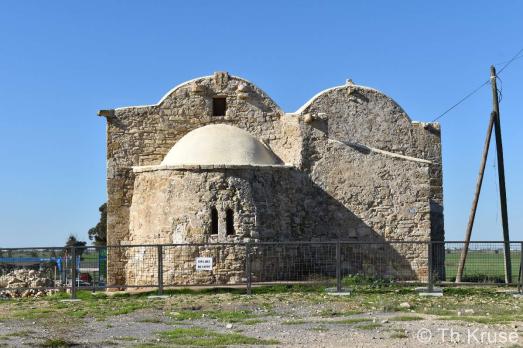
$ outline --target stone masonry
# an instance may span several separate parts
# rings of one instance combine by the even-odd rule
[[[397,103],[377,90],[356,85],[351,82],[321,92],[294,113],[285,113],[260,89],[246,80],[221,72],[183,83],[170,91],[155,105],[103,110],[99,112],[107,121],[108,244],[112,246],[154,244],[225,242],[338,241],[391,241],[390,247],[382,253],[399,261],[379,270],[388,274],[411,272],[413,279],[426,276],[427,268],[426,247],[391,243],[400,240],[444,240],[440,127],[437,123],[413,123]],[[180,139],[195,129],[210,125],[230,125],[246,131],[282,161],[274,165],[246,164],[174,165],[160,164]],[[187,284],[191,278],[199,283],[239,282],[244,275],[244,251],[232,248],[217,256],[215,251],[188,247],[184,250],[172,248],[163,256],[166,284]],[[154,247],[141,247],[136,250],[111,248],[108,255],[108,284],[115,286],[154,284]],[[205,254],[216,255],[218,261],[214,272],[194,274],[194,256]],[[234,212],[234,234],[228,236],[223,223],[227,209]],[[225,114],[213,116],[213,98],[226,98]],[[211,209],[216,209],[219,223],[217,234],[211,232]],[[254,271],[261,266],[254,262]]]

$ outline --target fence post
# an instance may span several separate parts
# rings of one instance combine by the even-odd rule
[[[523,293],[523,243],[522,241],[520,248],[520,266],[519,279],[518,292]]]
[[[157,245],[157,254],[158,260],[157,264],[158,268],[157,270],[158,276],[157,274],[158,282],[158,294],[159,296],[163,295],[163,250],[162,245]]]
[[[246,272],[246,291],[247,295],[251,295],[252,277],[252,267],[251,252],[251,248],[250,243],[247,243],[246,246],[246,268],[245,266]]]
[[[71,266],[71,299],[76,299],[76,294],[77,282],[76,277],[77,279],[76,258],[76,250],[75,246],[72,246],[71,249],[71,261],[72,259]]]
[[[100,286],[101,272],[101,265],[100,261],[101,257],[100,252],[101,254],[101,248],[97,248],[98,253],[98,257],[97,261],[98,263],[98,267],[97,281],[96,286],[98,287]]]
[[[341,280],[341,244],[339,240],[338,239],[336,246],[336,289],[337,293],[342,291]]]
[[[433,269],[433,258],[434,254],[433,249],[433,242],[429,240],[428,245],[428,292],[433,292],[434,288]]]

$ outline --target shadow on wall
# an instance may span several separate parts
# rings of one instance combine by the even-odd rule
[[[305,280],[312,280],[324,277],[336,276],[336,242],[340,241],[340,260],[342,276],[359,274],[366,277],[377,278],[388,278],[396,280],[424,280],[427,276],[427,243],[409,244],[385,240],[381,234],[374,230],[346,207],[310,179],[309,175],[296,170],[291,170],[286,173],[292,178],[288,182],[300,183],[289,193],[292,197],[290,204],[293,212],[279,216],[258,216],[258,227],[267,232],[272,224],[272,219],[287,218],[290,234],[282,233],[261,233],[262,241],[278,243],[265,245],[254,245],[252,252],[252,270],[254,279],[260,281]],[[269,211],[281,211],[282,207],[274,206]],[[265,194],[268,190],[256,190],[255,194]],[[300,241],[310,244],[291,244]],[[279,180],[280,184],[285,185],[286,180]],[[257,197],[258,201],[265,197]]]
[[[408,244],[385,240],[379,232],[374,230],[340,202],[311,180],[308,174],[290,167],[274,167],[270,168],[254,167],[249,169],[223,170],[223,177],[220,181],[232,183],[222,187],[224,196],[227,192],[248,192],[242,199],[250,202],[256,210],[256,223],[248,226],[248,231],[232,244],[170,245],[163,246],[163,278],[165,286],[194,285],[238,284],[246,282],[247,258],[247,245],[242,243],[250,241],[251,276],[254,282],[319,280],[336,276],[337,242],[340,242],[339,255],[342,276],[355,275],[378,279],[409,280],[424,280],[427,275],[427,243]],[[157,247],[130,247],[125,252],[127,285],[142,286],[157,282]],[[212,270],[196,270],[197,257],[212,257]],[[247,182],[251,184],[249,190],[238,189]],[[238,211],[236,215],[247,214],[247,211]],[[238,215],[238,224],[243,220]],[[245,230],[240,225],[238,230]]]

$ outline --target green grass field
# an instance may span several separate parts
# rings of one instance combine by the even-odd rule
[[[482,282],[504,282],[504,256],[501,250],[497,252],[488,250],[470,250],[468,254],[462,279],[463,281]],[[451,282],[455,280],[461,254],[461,250],[446,250],[445,257],[446,280]],[[511,261],[513,282],[517,282],[520,269],[521,252],[514,250],[511,254]]]

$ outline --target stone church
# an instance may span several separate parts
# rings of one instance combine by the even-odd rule
[[[327,89],[314,96],[295,112],[285,112],[263,91],[250,81],[219,71],[213,75],[184,82],[171,90],[156,104],[98,111],[107,121],[108,245],[180,244],[193,243],[315,241],[416,241],[443,240],[442,171],[440,129],[438,123],[413,122],[397,103],[379,91],[347,81],[344,85]],[[139,254],[120,248],[110,249],[108,257],[108,284],[144,284],[153,280],[155,274],[136,274],[148,251],[143,246]],[[416,278],[427,274],[426,246],[400,245],[390,247]],[[239,276],[244,273],[241,260],[237,265],[220,271]],[[171,253],[164,260],[164,269],[169,271],[169,263],[178,256]],[[229,276],[213,279],[231,281]],[[243,258],[240,252],[232,257]]]

